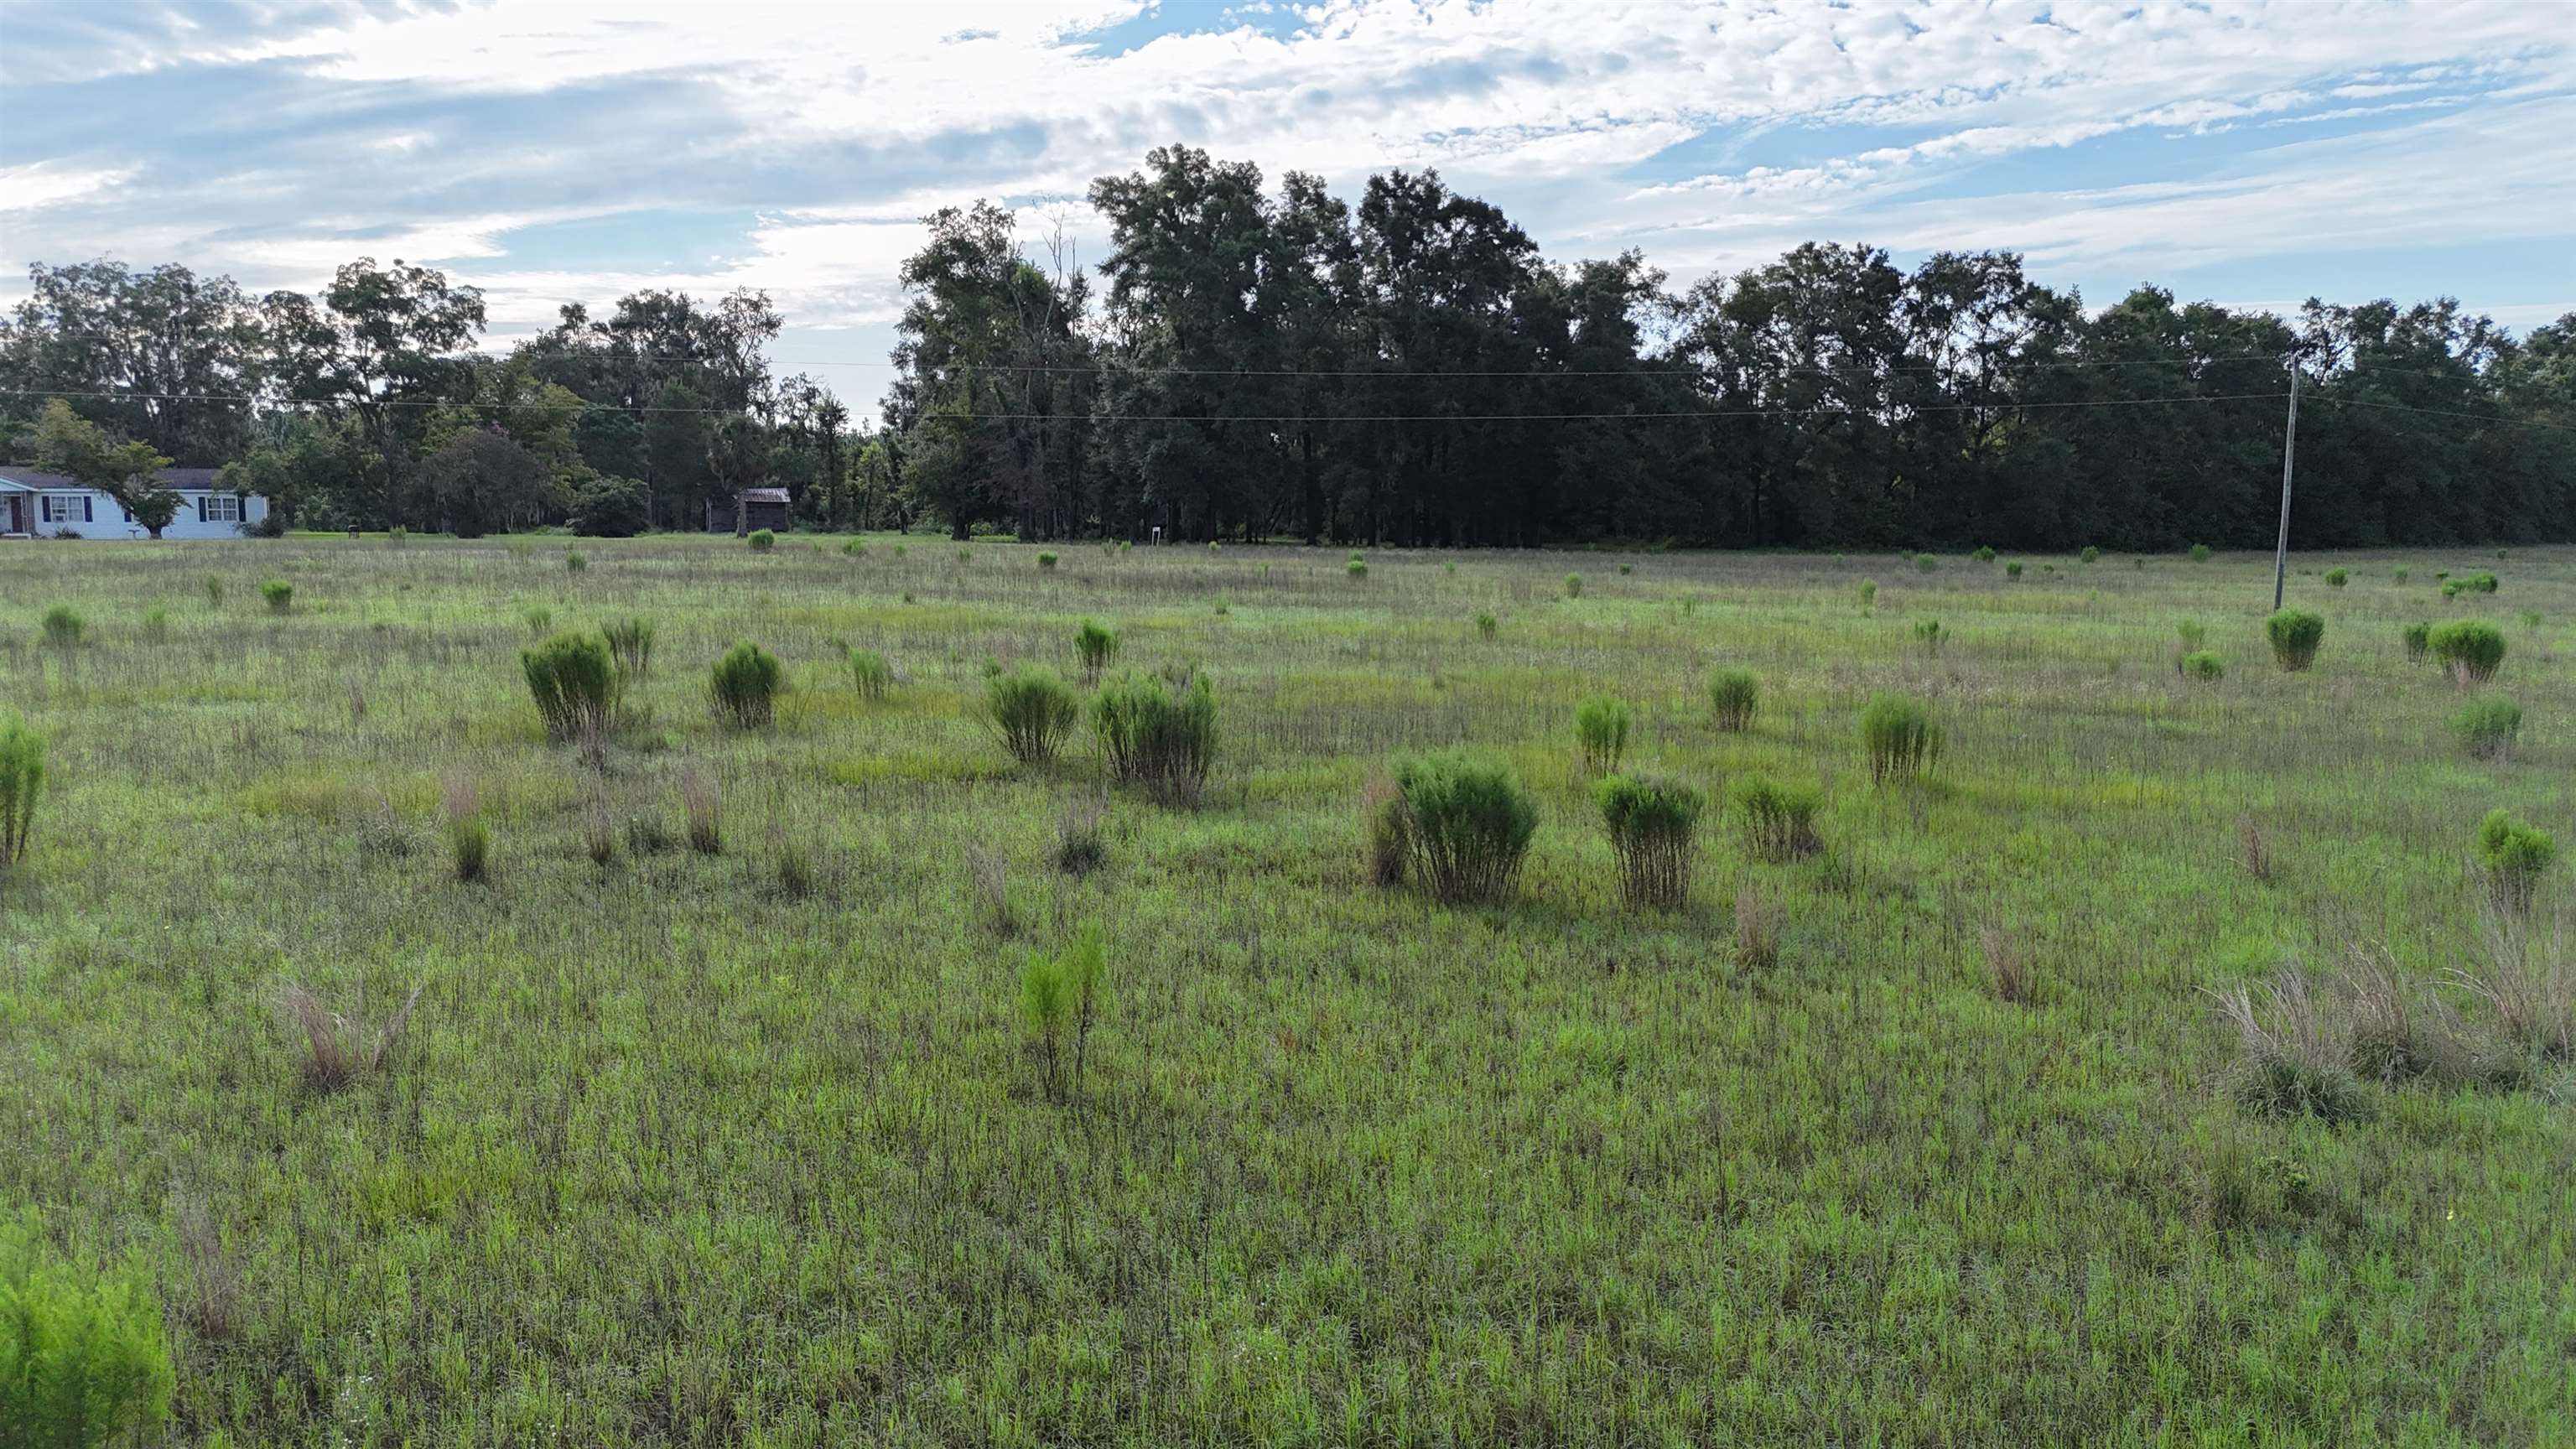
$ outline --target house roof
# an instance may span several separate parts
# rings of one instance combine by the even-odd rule
[[[742,490],[742,498],[748,503],[764,503],[785,504],[790,501],[788,490],[782,487],[755,487]]]
[[[87,486],[66,475],[34,469],[0,465],[0,486],[15,491],[89,491]],[[168,468],[160,471],[158,481],[164,486],[183,493],[215,491],[218,468]]]

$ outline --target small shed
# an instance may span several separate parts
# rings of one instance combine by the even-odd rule
[[[783,530],[789,526],[790,502],[788,490],[780,487],[756,487],[744,490],[737,496],[747,515],[742,532],[762,529]],[[719,533],[736,531],[735,498],[714,498],[706,504],[706,531]]]

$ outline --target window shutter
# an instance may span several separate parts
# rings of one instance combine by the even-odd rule
[[[92,496],[84,495],[82,499],[82,519],[83,523],[94,522]]]
[[[198,521],[203,522],[207,520],[207,499],[205,495],[200,495],[196,500],[196,510]]]

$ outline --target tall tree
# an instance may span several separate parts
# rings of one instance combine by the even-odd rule
[[[470,399],[474,369],[462,354],[482,332],[486,313],[480,289],[450,283],[442,272],[397,261],[386,269],[363,257],[338,269],[333,284],[316,299],[292,292],[273,292],[262,302],[277,382],[286,398],[347,410],[359,419],[373,450],[367,464],[378,522],[399,517],[399,489],[434,404]]]

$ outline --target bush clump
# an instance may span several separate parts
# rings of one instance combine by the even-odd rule
[[[1493,902],[1510,894],[1537,826],[1537,807],[1503,767],[1458,752],[1413,757],[1397,762],[1393,771],[1402,813],[1402,833],[1416,880],[1440,900],[1451,902]]]
[[[2419,622],[2406,623],[2401,630],[2401,637],[2407,658],[2411,661],[2422,661],[2428,657],[2432,625],[2428,622]]]
[[[872,702],[883,700],[890,690],[892,677],[891,665],[882,654],[876,651],[845,646],[845,662],[854,690],[862,699]]]
[[[1735,667],[1720,670],[1710,678],[1709,692],[1716,725],[1721,731],[1740,732],[1749,729],[1757,711],[1760,689],[1759,677],[1750,669]]]
[[[1565,596],[1570,599],[1580,599],[1584,582],[1580,573],[1569,573],[1565,578],[1564,582]]]
[[[1861,733],[1875,783],[1912,780],[1927,772],[1936,761],[1943,741],[1943,732],[1933,718],[1929,706],[1919,700],[1881,693],[1868,700],[1860,719]]]
[[[2349,572],[2340,566],[2327,569],[2323,575],[2324,582],[2330,587],[2340,589],[2346,587],[2349,581]]]
[[[630,679],[645,677],[649,673],[656,631],[652,621],[639,617],[630,617],[604,625],[602,635],[621,674]]]
[[[1927,653],[1937,656],[1940,652],[1946,636],[1938,619],[1923,619],[1915,622],[1912,630],[1914,638],[1924,647]]]
[[[2096,546],[2087,545],[2080,551],[2079,558],[2082,563],[2089,564],[2098,562],[2101,556],[2100,549]]]
[[[1633,727],[1633,714],[1624,701],[1605,695],[1588,698],[1579,705],[1575,716],[1576,736],[1586,767],[1596,773],[1608,773],[1617,769]]]
[[[155,1442],[169,1414],[175,1383],[164,1331],[163,1309],[143,1268],[134,1264],[104,1273],[63,1260],[51,1250],[33,1212],[0,1219],[0,1444],[80,1449],[123,1442]]]
[[[1084,619],[1078,626],[1074,639],[1075,649],[1087,683],[1096,683],[1102,671],[1119,650],[1121,639],[1116,632],[1090,619]]]
[[[2180,662],[2180,669],[2185,678],[2195,682],[2216,683],[2225,677],[2225,664],[2219,655],[2201,649],[2185,655]]]
[[[2017,560],[2006,563],[2005,570],[2008,579],[2017,581],[2022,577],[2025,566],[2022,561]]]
[[[1011,671],[995,673],[987,682],[985,716],[1008,752],[1023,764],[1051,761],[1080,712],[1074,692],[1053,670],[1032,664]]]
[[[1201,674],[1173,684],[1158,675],[1130,672],[1104,686],[1091,704],[1091,721],[1115,779],[1145,785],[1166,800],[1188,803],[1200,794],[1213,759],[1217,738],[1217,707],[1209,681]]]
[[[1972,552],[1972,559],[1981,564],[1992,564],[1997,557],[1996,551],[1990,546],[1981,545]]]
[[[2471,753],[2488,758],[2501,758],[2510,753],[2517,740],[2523,712],[2516,701],[2500,697],[2472,699],[2451,717],[2450,726],[2455,735]]]
[[[757,553],[767,553],[775,550],[776,538],[774,531],[767,528],[762,528],[749,533],[746,540],[750,551]]]
[[[2441,591],[2444,598],[2454,598],[2467,593],[2494,594],[2498,589],[2498,578],[2489,571],[2475,574],[2444,578]]]
[[[622,674],[605,636],[565,632],[552,635],[538,645],[522,652],[523,671],[534,702],[550,741],[596,740],[608,727],[617,704]]]
[[[67,605],[53,605],[42,615],[41,626],[44,642],[54,647],[67,649],[79,646],[85,637],[86,621],[82,615]]]
[[[294,584],[281,579],[271,579],[260,584],[260,592],[265,603],[272,612],[283,614],[291,610],[295,592]]]
[[[2189,550],[2189,556],[2192,561],[2199,563],[2206,563],[2210,561],[2213,555],[2209,546],[2204,543],[2194,543]]]
[[[2266,633],[2279,667],[2288,673],[2310,669],[2325,632],[2325,623],[2321,616],[2305,610],[2286,608],[2270,616],[2266,622]]]
[[[1474,618],[1475,627],[1480,638],[1489,641],[1497,637],[1499,629],[1499,621],[1491,611],[1479,611]]]
[[[30,843],[33,814],[42,791],[46,766],[46,743],[43,736],[30,729],[22,720],[12,716],[0,725],[0,870],[10,869],[24,859]]]
[[[1052,570],[1056,568],[1059,560],[1057,554],[1052,551],[1041,551],[1037,556],[1037,565],[1042,570]]]
[[[2498,807],[2484,818],[2477,833],[2480,861],[2486,871],[2491,889],[2499,904],[2518,912],[2529,910],[2540,880],[2555,860],[2555,844],[2553,836],[2513,816],[2506,808]]]
[[[1748,854],[1769,863],[1781,863],[1812,855],[1822,846],[1814,824],[1822,806],[1822,793],[1812,785],[1782,785],[1761,774],[1738,775],[1729,788],[1729,801]]]
[[[710,700],[719,719],[737,729],[756,729],[768,726],[774,719],[776,697],[783,689],[783,667],[777,658],[749,641],[735,643],[712,667],[710,678]]]
[[[2447,670],[2463,685],[2491,680],[2499,668],[2507,648],[2505,635],[2498,626],[2482,620],[2457,620],[2432,629],[2426,641],[2431,658]]]
[[[1601,780],[1595,793],[1621,871],[1623,894],[1631,905],[1669,908],[1680,905],[1686,897],[1696,843],[1695,827],[1705,805],[1699,791],[1680,783],[1618,775]]]
[[[2255,990],[2241,985],[2226,991],[2214,991],[2222,1018],[2237,1029],[2242,1055],[2231,1093],[2247,1112],[2276,1119],[2309,1114],[2332,1126],[2369,1118],[2374,1106],[2364,1086],[2349,1068],[2346,1035],[2321,1009],[2302,975],[2292,970]]]
[[[574,494],[572,524],[575,535],[595,537],[633,537],[651,528],[651,503],[649,486],[640,480],[604,475],[581,486]]]

